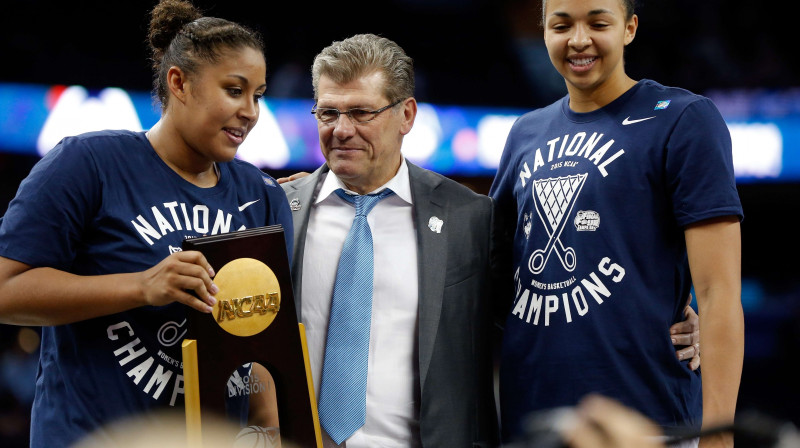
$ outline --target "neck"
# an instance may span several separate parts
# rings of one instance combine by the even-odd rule
[[[379,187],[380,185],[374,187],[368,186],[361,186],[352,184],[342,180],[342,182],[348,190],[352,191],[360,195],[364,195],[369,193]]]
[[[583,90],[569,84],[567,86],[570,97],[569,102],[570,109],[576,112],[583,113],[594,111],[604,107],[618,98],[638,83],[625,74],[614,81],[610,80],[601,85],[589,90]]]
[[[164,116],[145,134],[159,157],[174,171],[187,181],[199,187],[206,188],[215,186],[219,179],[219,173],[215,162],[201,156],[188,145],[170,122],[169,118]]]

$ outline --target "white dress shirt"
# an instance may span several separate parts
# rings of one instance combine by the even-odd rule
[[[395,194],[380,201],[366,217],[373,235],[374,261],[373,300],[370,333],[366,404],[366,423],[345,442],[347,448],[374,447],[419,447],[419,407],[417,390],[419,379],[417,342],[418,292],[417,241],[413,218],[412,199],[407,165],[404,159],[395,177],[372,193],[390,188]],[[334,193],[337,188],[347,189],[332,171],[328,173],[321,185],[310,213],[304,252],[302,276],[302,319],[306,329],[311,369],[316,394],[319,398],[327,333],[334,283],[341,251],[355,215],[355,207]],[[327,443],[332,443],[326,434]]]

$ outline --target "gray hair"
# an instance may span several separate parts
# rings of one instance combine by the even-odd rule
[[[312,82],[315,100],[318,99],[318,88],[320,77],[324,75],[330,78],[335,82],[340,84],[352,81],[362,76],[370,74],[376,71],[380,71],[385,75],[384,94],[391,103],[414,96],[414,80],[413,61],[398,44],[389,39],[372,34],[359,34],[341,41],[336,41],[324,49],[315,57],[312,67]]]

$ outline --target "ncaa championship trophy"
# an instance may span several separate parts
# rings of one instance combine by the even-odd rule
[[[203,433],[211,429],[201,424],[204,416],[237,418],[243,428],[238,437],[258,433],[254,439],[264,438],[267,444],[254,444],[251,436],[246,446],[278,446],[277,437],[278,428],[263,428],[246,424],[250,404],[264,399],[256,394],[266,392],[264,375],[256,374],[256,368],[263,366],[274,381],[281,445],[301,448],[322,447],[321,435],[307,352],[304,328],[297,320],[283,229],[280,224],[210,236],[188,239],[183,242],[182,249],[201,251],[216,271],[215,284],[220,288],[211,315],[190,308],[188,334],[182,343],[187,439],[189,447],[202,446]]]

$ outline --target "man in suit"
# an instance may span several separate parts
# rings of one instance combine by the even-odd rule
[[[283,185],[293,212],[295,236],[292,272],[299,318],[306,325],[312,374],[317,395],[338,376],[323,368],[332,341],[328,339],[334,288],[340,256],[356,211],[343,194],[364,195],[390,189],[393,194],[379,201],[367,216],[374,248],[374,267],[365,398],[366,418],[351,435],[331,437],[330,420],[320,411],[326,446],[346,445],[350,448],[378,446],[468,447],[497,445],[498,435],[493,393],[488,288],[492,200],[440,175],[411,164],[401,156],[402,138],[412,130],[417,111],[412,60],[391,39],[360,34],[328,46],[315,59],[312,71],[320,145],[327,163],[308,176]]]

